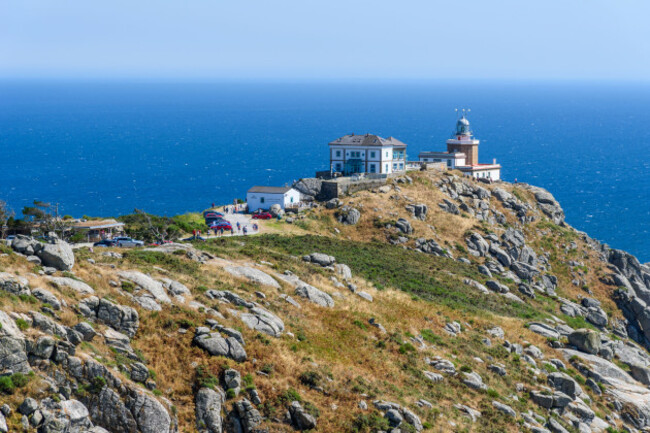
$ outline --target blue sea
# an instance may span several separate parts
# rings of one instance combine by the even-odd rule
[[[411,160],[422,150],[443,150],[456,121],[455,108],[472,108],[469,118],[476,136],[481,140],[480,157],[485,163],[495,158],[503,165],[503,178],[545,186],[561,202],[570,224],[611,245],[632,252],[642,261],[650,261],[650,89],[649,84],[436,81],[426,82],[221,82],[205,83],[0,81],[0,197],[18,212],[35,199],[60,203],[61,212],[75,216],[118,216],[138,208],[153,213],[169,215],[204,209],[213,202],[225,203],[244,196],[251,185],[283,185],[328,167],[328,142],[344,134],[369,132],[406,141]]]

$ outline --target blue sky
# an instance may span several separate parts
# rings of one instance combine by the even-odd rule
[[[476,79],[540,79],[647,80],[650,75],[650,0],[467,0],[463,1],[411,0],[393,1],[371,0],[258,0],[236,1],[210,0],[109,0],[0,0],[0,77],[184,79],[405,79],[467,78]]]

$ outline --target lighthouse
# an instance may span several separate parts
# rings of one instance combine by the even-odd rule
[[[447,152],[451,154],[458,152],[465,154],[465,165],[471,166],[474,165],[478,165],[478,152],[479,140],[474,138],[471,131],[469,122],[464,113],[458,120],[456,124],[456,129],[454,137],[447,140]]]
[[[472,177],[489,181],[500,180],[501,174],[501,166],[497,164],[495,158],[491,164],[483,164],[479,163],[478,149],[480,141],[474,137],[468,120],[466,114],[470,110],[461,110],[461,117],[457,118],[456,127],[451,137],[446,141],[447,147],[447,152],[437,152],[427,151],[419,153],[419,162],[425,162],[443,163],[447,169],[454,170],[458,170],[464,174]]]

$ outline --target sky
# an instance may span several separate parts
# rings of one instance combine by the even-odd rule
[[[236,1],[210,0],[0,0],[0,78],[267,79],[506,79],[511,80],[542,79],[647,81],[650,76],[650,1],[646,0],[406,0],[396,1],[374,0],[256,0]]]

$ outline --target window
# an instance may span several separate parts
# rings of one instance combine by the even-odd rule
[[[376,172],[376,168],[375,164],[370,164],[370,173],[374,173]]]
[[[341,170],[341,165],[342,164],[338,163],[336,165],[335,171],[340,172]]]
[[[389,153],[387,150],[385,153],[385,157],[388,158],[389,157]]]
[[[359,151],[351,151],[350,154],[351,157],[354,158],[360,158],[361,156],[361,152]]]
[[[370,156],[371,158],[375,158],[376,154],[376,152],[372,151],[371,153],[370,151]]]
[[[450,159],[447,160],[447,165],[448,167],[452,167],[452,160]]]
[[[265,203],[265,198],[263,197],[260,198],[260,203]]]
[[[389,165],[387,164],[385,164],[385,170],[384,170],[387,174],[389,170]]]
[[[340,157],[341,156],[341,152],[342,151],[338,150],[336,152],[336,157]]]
[[[437,158],[433,159],[433,162],[441,162],[441,159],[440,158]]]
[[[294,201],[294,197],[292,197],[294,196],[290,197],[290,202],[293,203]]]

